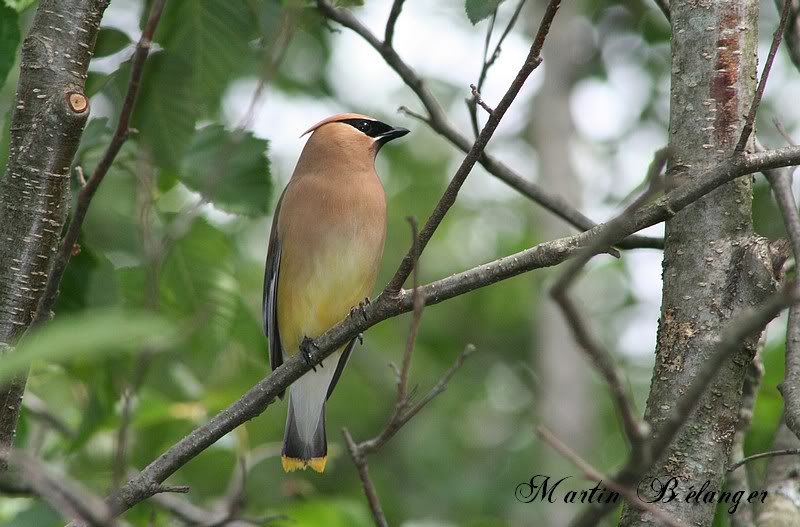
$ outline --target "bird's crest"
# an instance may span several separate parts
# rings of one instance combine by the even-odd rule
[[[302,137],[309,133],[313,132],[320,127],[326,124],[343,120],[348,119],[359,119],[376,120],[366,115],[351,113],[341,113],[329,117],[320,121],[305,131],[300,137]]]

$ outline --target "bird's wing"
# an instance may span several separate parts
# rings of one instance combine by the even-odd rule
[[[265,333],[268,339],[270,358],[270,366],[274,370],[283,363],[283,356],[277,322],[277,293],[281,254],[281,247],[277,231],[278,217],[283,196],[281,196],[274,214],[268,248],[265,269],[263,304],[263,320]]]
[[[329,385],[326,397],[326,401],[330,397],[335,387],[338,382],[345,367],[348,361],[357,339],[355,338],[349,342],[344,350],[337,364],[335,372]]]

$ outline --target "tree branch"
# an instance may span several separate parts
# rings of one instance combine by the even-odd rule
[[[145,63],[151,47],[152,39],[167,0],[155,0],[152,4],[146,24],[136,47],[131,63],[131,72],[126,93],[120,113],[117,126],[109,144],[94,172],[79,192],[75,211],[66,234],[62,241],[52,269],[48,277],[47,284],[36,311],[35,322],[46,320],[56,300],[61,279],[72,254],[72,249],[77,240],[88,209],[96,192],[112,165],[117,155],[130,135],[129,123],[135,106]]]
[[[744,124],[739,141],[735,149],[736,152],[744,151],[753,129],[758,108],[760,104],[774,60],[782,40],[791,6],[792,0],[784,0],[779,24],[774,33],[773,38],[766,62],[759,83]]]
[[[395,28],[397,22],[401,13],[403,6],[405,0],[394,0],[386,25],[384,41],[384,45],[388,47],[392,46]]]
[[[354,31],[382,56],[387,65],[393,69],[416,95],[428,113],[427,117],[419,116],[436,131],[464,153],[472,151],[473,143],[450,122],[440,103],[419,76],[397,53],[392,47],[384,44],[378,38],[347,10],[334,8],[330,3],[324,0],[318,0],[317,4],[320,11],[324,16]],[[575,209],[564,198],[549,193],[537,185],[529,181],[504,164],[484,152],[477,161],[490,173],[530,199],[582,231],[586,231],[597,225],[594,222]],[[621,248],[663,248],[663,240],[644,237],[636,237],[617,244]],[[412,112],[406,112],[412,115],[419,115]]]
[[[31,323],[41,296],[66,217],[69,197],[69,170],[89,113],[89,100],[83,92],[91,54],[107,0],[41,0],[28,35],[22,46],[19,78],[10,128],[9,156],[5,176],[0,179],[0,268],[0,356],[8,352]],[[17,375],[0,389],[0,455],[9,451],[13,444],[27,373]]]
[[[252,388],[240,398],[172,446],[136,476],[107,498],[115,511],[120,513],[153,495],[154,489],[182,466],[241,424],[261,414],[294,381],[312,368],[299,354],[291,358]],[[526,250],[422,286],[426,305],[433,305],[535,269],[553,266],[565,261],[603,232],[606,226],[600,225],[590,231],[567,238],[545,242]],[[640,230],[665,220],[719,186],[738,177],[767,169],[800,163],[800,147],[788,147],[779,150],[743,155],[724,161],[654,202],[643,207],[625,221],[620,230],[620,239]],[[380,322],[413,310],[412,294],[402,289],[395,295],[383,295],[364,308],[364,317],[347,317],[315,340],[316,350],[312,352],[311,364],[317,363],[370,327]]]
[[[783,449],[764,452],[748,456],[740,460],[733,464],[728,468],[728,472],[732,472],[750,462],[755,460],[780,456],[795,456],[800,455],[800,448],[791,448],[789,449]]]

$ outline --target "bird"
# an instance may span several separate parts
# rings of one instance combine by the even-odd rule
[[[342,113],[321,120],[301,135],[311,134],[300,155],[293,173],[279,200],[273,218],[266,259],[263,301],[264,329],[268,340],[270,365],[273,371],[299,351],[309,363],[308,344],[341,320],[362,310],[376,280],[383,254],[386,233],[387,207],[384,189],[375,169],[375,157],[385,144],[409,133],[408,129],[392,126],[362,114]],[[325,405],[341,376],[355,344],[355,339],[327,357],[288,388],[288,408],[281,460],[285,472],[309,468],[321,474],[327,463],[327,444],[325,428]]]

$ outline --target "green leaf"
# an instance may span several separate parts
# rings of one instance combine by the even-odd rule
[[[111,55],[118,52],[132,43],[127,34],[115,28],[101,28],[98,35],[93,57],[102,57]]]
[[[269,213],[272,187],[269,162],[266,156],[268,141],[255,138],[252,134],[240,132],[227,132],[222,125],[211,125],[197,131],[183,161],[180,174],[181,180],[188,187],[200,193],[216,206],[228,212],[252,216]]]
[[[198,113],[196,93],[193,89],[191,81],[191,69],[185,61],[168,53],[158,53],[148,59],[145,69],[143,82],[133,120],[133,126],[141,132],[137,137],[151,149],[157,163],[164,168],[176,170],[192,138]],[[128,75],[122,75],[127,79]]]
[[[18,12],[22,12],[36,2],[36,0],[4,0],[4,2],[8,7],[12,8]]]
[[[8,75],[16,60],[16,52],[20,39],[20,35],[17,12],[7,5],[0,4],[0,88],[3,85]]]
[[[5,380],[15,373],[26,370],[33,361],[56,362],[71,359],[103,356],[113,352],[132,351],[155,339],[171,337],[172,327],[163,319],[145,313],[125,311],[107,311],[99,312],[85,311],[80,315],[59,317],[24,339],[16,349],[7,354],[0,364],[0,381]]]
[[[504,0],[466,0],[465,7],[466,14],[473,25],[492,15],[503,1]]]
[[[364,5],[364,0],[337,0],[333,3],[338,7],[356,7]]]
[[[168,2],[154,39],[172,56],[178,57],[191,66],[191,80],[193,91],[197,96],[194,102],[204,109],[216,109],[223,91],[232,78],[240,74],[246,63],[243,59],[249,52],[249,42],[258,36],[258,19],[248,6],[248,2],[224,0],[205,0],[201,2]]]

